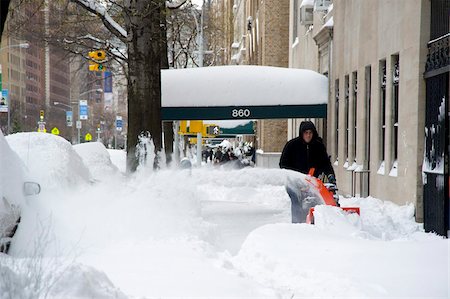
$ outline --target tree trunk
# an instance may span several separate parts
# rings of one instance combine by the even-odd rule
[[[162,61],[161,69],[169,69],[168,53],[167,30],[166,11],[162,10],[161,13],[161,29],[162,27],[161,34],[161,63]],[[163,122],[164,140],[164,147],[166,158],[166,163],[168,167],[171,164],[172,160],[174,138],[173,133],[173,122]]]
[[[172,157],[174,149],[173,146],[174,139],[173,134],[174,136],[173,126],[173,122],[171,121],[165,121],[167,122],[163,122],[164,138],[166,161],[167,166],[171,166],[170,165],[172,161]],[[177,161],[174,162],[177,163]]]
[[[150,132],[155,148],[155,154],[161,150],[161,137],[162,133],[161,112],[161,23],[162,10],[166,7],[164,0],[128,0],[125,5],[127,9],[124,13],[128,35],[127,37],[128,53],[128,115],[127,162],[127,171],[131,172],[135,171],[138,165],[138,160],[136,157],[136,147],[137,146],[139,134]],[[155,157],[154,168],[158,168],[160,160]]]

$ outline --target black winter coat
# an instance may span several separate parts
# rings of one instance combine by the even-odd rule
[[[324,145],[319,137],[315,137],[308,145],[301,136],[287,142],[283,150],[280,160],[279,167],[298,171],[305,174],[309,173],[310,168],[315,168],[314,176],[318,176],[323,173],[326,175],[333,174],[334,176],[334,171]]]

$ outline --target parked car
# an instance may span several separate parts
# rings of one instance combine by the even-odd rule
[[[0,218],[0,252],[7,253],[14,235],[20,222],[21,216],[21,209],[26,202],[26,197],[40,193],[41,189],[40,185],[36,182],[28,181],[28,174],[23,162],[19,157],[9,146],[1,131],[0,132]]]

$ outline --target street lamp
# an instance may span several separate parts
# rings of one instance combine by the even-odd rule
[[[79,98],[80,97],[91,92],[95,92],[99,93],[103,92],[103,89],[99,88],[95,89],[92,89],[79,94]]]
[[[8,96],[7,125],[7,134],[9,134],[11,125],[10,124],[10,118],[11,120],[10,114],[11,106],[10,102],[11,96],[10,98],[11,91],[11,87],[10,89],[11,83],[11,69],[9,66],[8,71]],[[5,49],[14,48],[25,48],[25,49],[29,48],[30,44],[26,42],[24,43],[17,44],[13,45],[10,45],[0,48],[0,52]],[[2,77],[2,68],[0,63],[0,94],[2,91],[2,83],[1,85]]]
[[[72,111],[72,116],[73,114],[73,109],[71,105],[69,105],[62,103],[58,101],[55,101],[54,100],[53,105],[58,106],[62,106],[67,108],[71,110],[69,111]],[[80,138],[80,129],[78,129],[78,141]],[[69,103],[73,105],[78,104],[78,102],[71,102]],[[72,132],[71,136],[73,136],[73,129],[71,130]]]
[[[22,43],[14,45],[10,45],[0,48],[0,52],[1,51],[8,48],[16,48],[14,47],[25,48],[25,49],[29,48],[30,44],[26,42],[27,43]]]

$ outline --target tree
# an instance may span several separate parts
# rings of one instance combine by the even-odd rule
[[[139,134],[150,132],[155,148],[155,154],[161,151],[162,146],[161,97],[161,68],[168,67],[164,57],[167,57],[167,45],[165,20],[168,9],[176,9],[182,6],[187,0],[170,1],[158,0],[119,0],[115,1],[69,0],[54,1],[42,0],[22,0],[34,3],[40,11],[44,10],[49,11],[49,6],[59,8],[60,15],[54,18],[61,24],[44,24],[46,29],[42,30],[43,26],[36,26],[43,37],[42,42],[63,47],[71,53],[81,55],[88,59],[88,49],[107,49],[109,59],[113,59],[122,65],[127,79],[128,105],[127,171],[135,171],[138,163],[135,152]],[[70,1],[85,9],[77,10],[70,7]],[[155,159],[154,167],[159,167],[160,160]],[[104,26],[99,26],[96,20],[100,21]],[[19,24],[13,27],[19,28],[24,25]]]
[[[120,9],[125,29],[120,26],[111,16],[105,7],[94,1],[80,0],[71,0],[80,6],[99,17],[107,29],[124,43],[127,47],[128,91],[128,119],[127,158],[127,171],[135,171],[138,163],[135,152],[139,134],[150,132],[155,148],[155,155],[162,149],[161,137],[162,133],[161,110],[161,77],[162,59],[166,43],[165,38],[165,18],[166,8],[175,9],[184,4],[186,0],[174,3],[161,0],[126,0],[120,5],[118,1],[113,5],[115,9]],[[154,168],[159,167],[159,160],[155,159]]]

